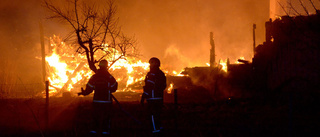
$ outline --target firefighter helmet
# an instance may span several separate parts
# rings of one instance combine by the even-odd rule
[[[154,57],[153,57],[149,60],[149,64],[154,63],[156,67],[160,67],[160,60],[158,58]]]
[[[108,65],[108,64],[107,60],[103,59],[105,60],[101,60],[99,63],[99,67],[107,67]]]

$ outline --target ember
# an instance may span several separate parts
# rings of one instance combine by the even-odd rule
[[[167,90],[168,95],[169,94],[171,94],[173,89],[174,84],[172,83],[171,82]]]

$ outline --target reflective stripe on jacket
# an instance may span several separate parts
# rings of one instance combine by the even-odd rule
[[[94,94],[93,101],[99,103],[103,103],[112,102],[111,93],[115,92],[117,90],[118,84],[114,77],[106,70],[103,70],[99,69],[96,74],[93,75],[89,80],[86,87],[84,94],[85,95],[89,94],[93,92],[93,90],[95,91]]]
[[[163,99],[163,91],[165,90],[166,86],[166,78],[164,73],[159,69],[151,71],[146,75],[145,82],[144,93],[147,100],[159,100]]]

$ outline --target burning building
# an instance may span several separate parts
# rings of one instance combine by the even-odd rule
[[[178,78],[174,76],[172,77],[168,77],[168,80],[170,83],[174,83],[174,87],[178,89],[179,93],[181,93],[181,96],[187,98],[186,100],[208,100],[223,98],[227,96],[225,91],[221,91],[226,89],[220,89],[220,86],[224,81],[227,69],[227,63],[220,60],[217,64],[216,60],[215,45],[213,34],[214,33],[210,32],[210,46],[211,44],[210,52],[210,56],[209,63],[207,63],[207,66],[186,67],[183,72],[180,73],[184,75],[185,76]]]

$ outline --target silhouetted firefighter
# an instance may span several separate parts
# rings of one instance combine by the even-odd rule
[[[87,95],[91,93],[95,90],[93,98],[93,103],[92,119],[93,117],[92,125],[92,129],[89,133],[95,134],[100,133],[104,135],[110,135],[111,115],[113,110],[112,109],[112,95],[111,93],[115,92],[117,90],[118,84],[114,77],[109,73],[107,69],[108,67],[108,62],[105,60],[101,60],[99,63],[99,67],[100,67],[97,71],[89,80],[86,86],[86,89],[81,88],[81,92],[77,94],[80,95]]]
[[[160,70],[160,60],[154,57],[149,60],[150,67],[150,70],[147,74],[145,78],[145,85],[143,88],[144,91],[141,98],[141,102],[142,106],[144,104],[144,100],[146,99],[148,104],[147,106],[151,121],[152,125],[152,131],[153,133],[157,133],[161,131],[162,130],[161,123],[161,119],[160,117],[162,112],[163,100],[163,93],[166,87],[166,77],[164,73]]]

